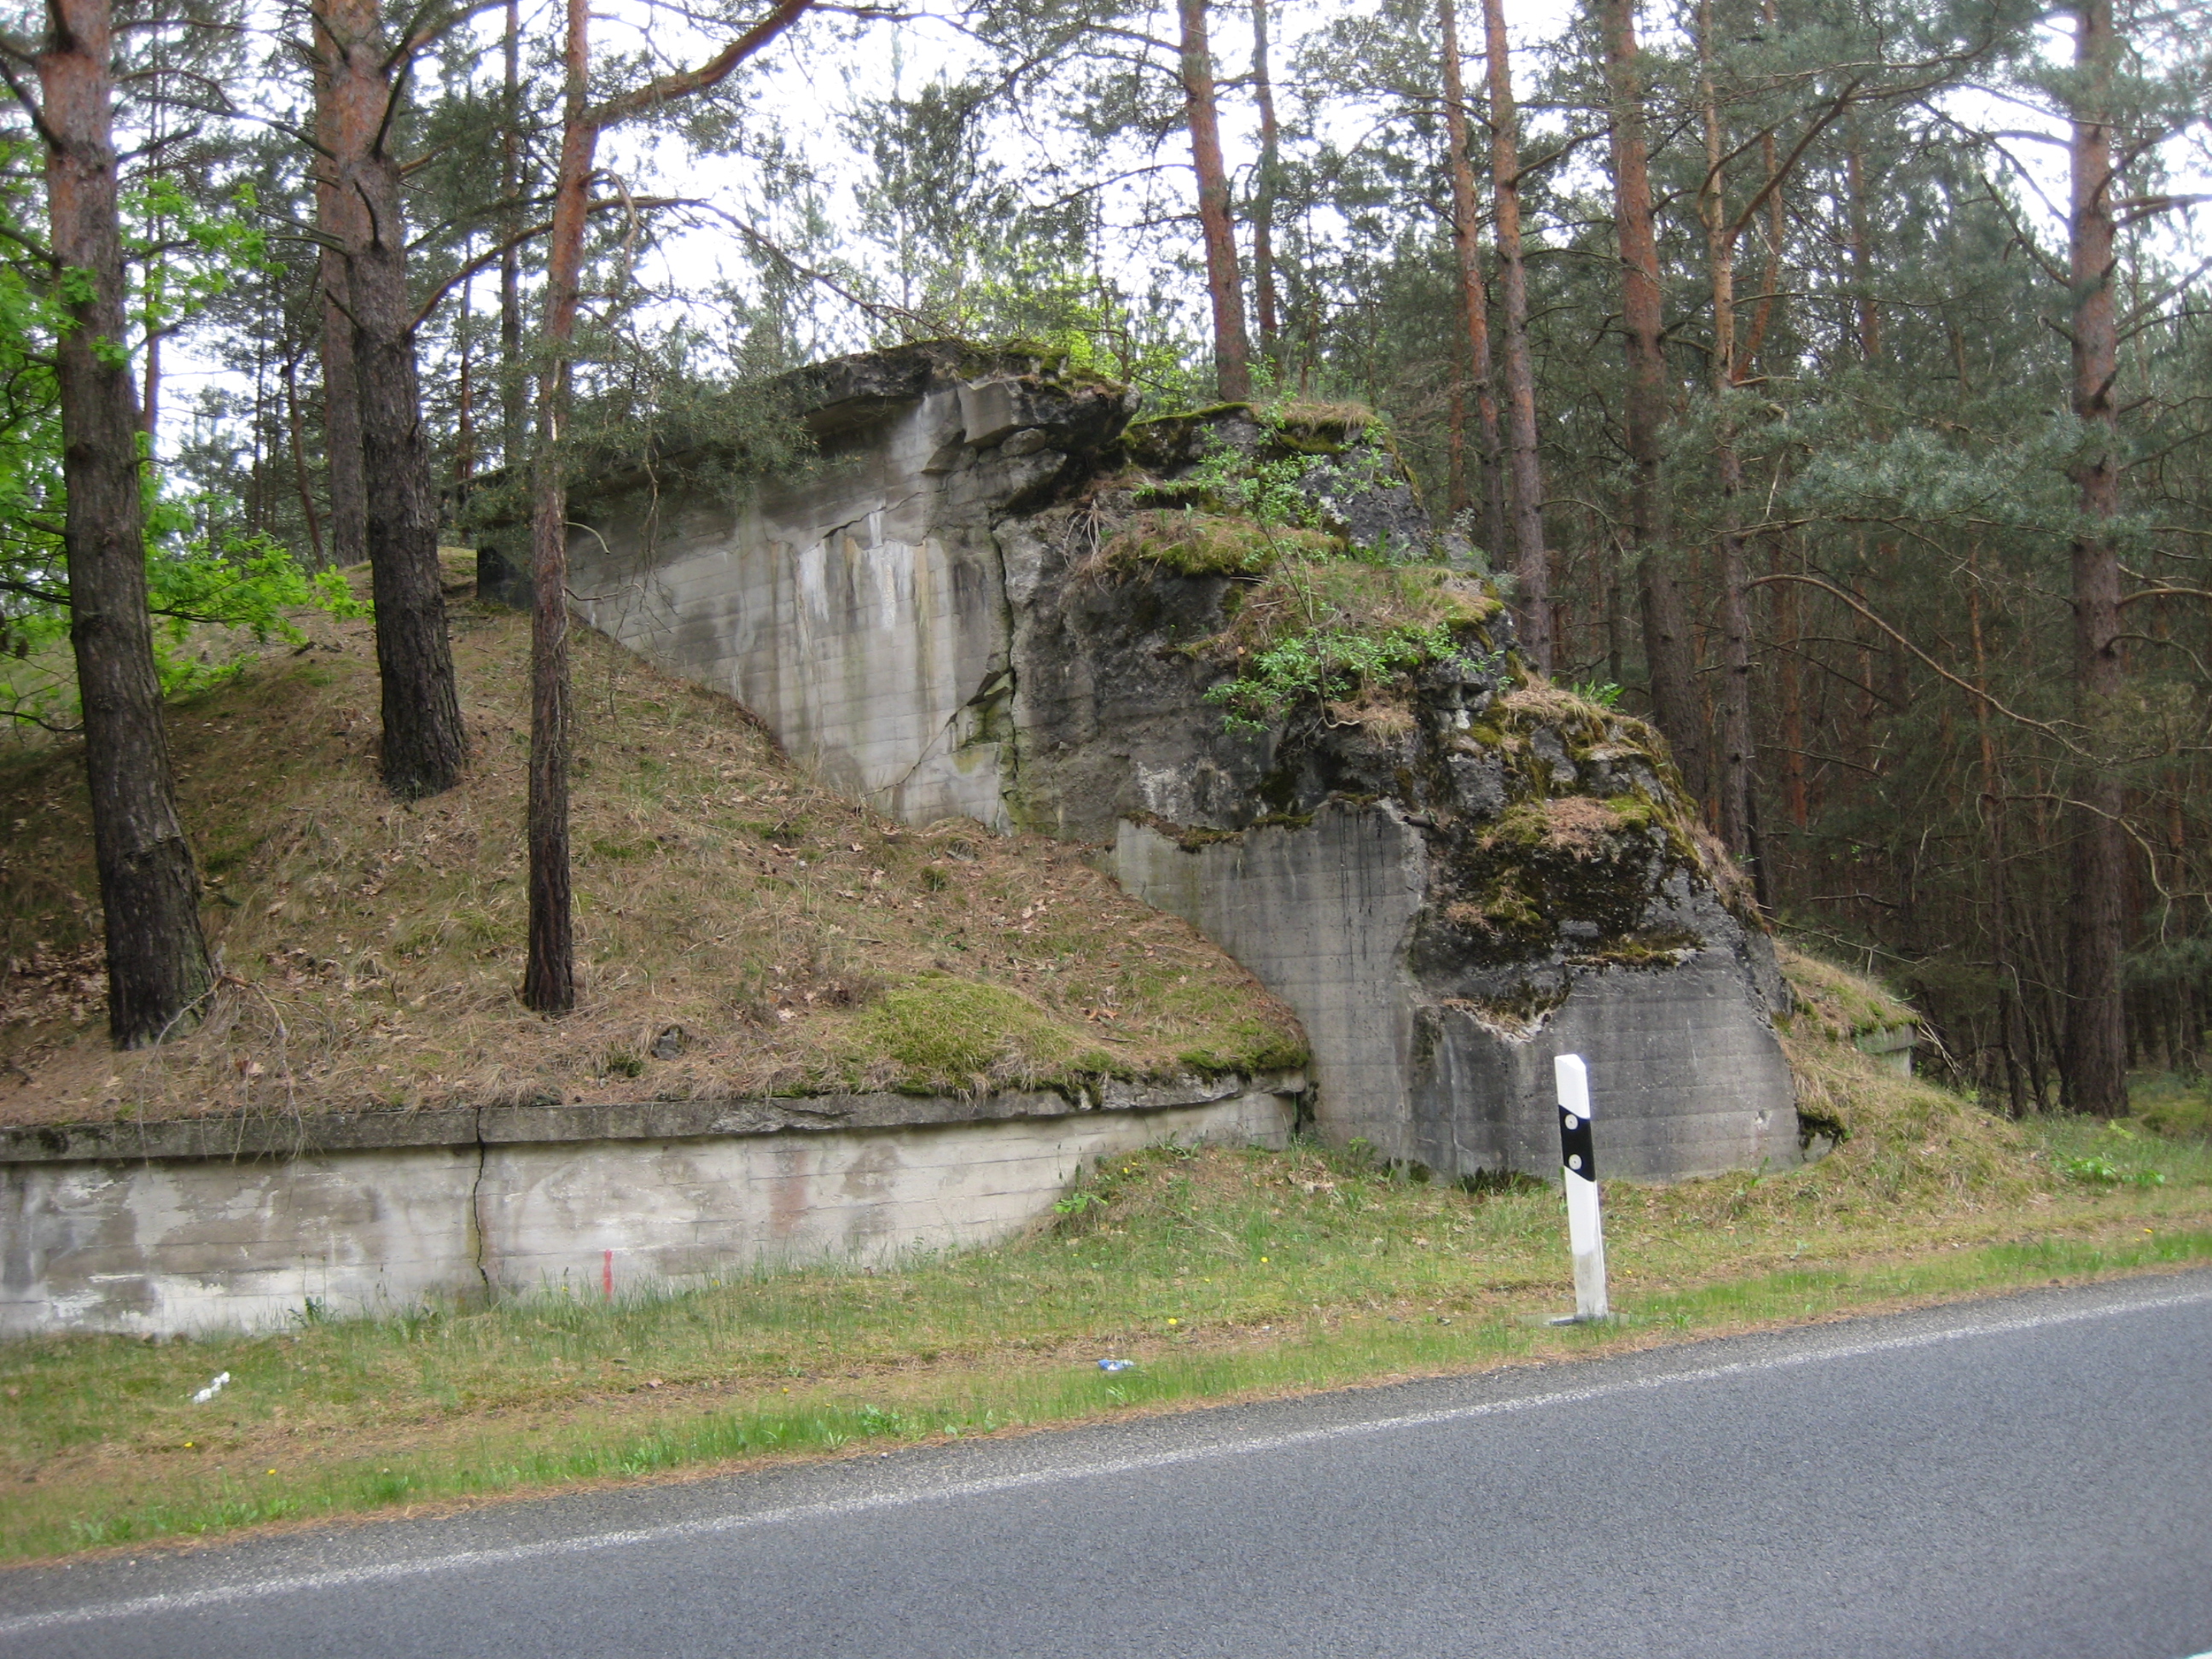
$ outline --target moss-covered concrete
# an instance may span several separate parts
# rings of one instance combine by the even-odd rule
[[[894,811],[925,811],[916,784],[981,792],[975,817],[1095,844],[1113,841],[1122,880],[1207,931],[1297,1010],[1314,1046],[1319,1128],[1456,1175],[1507,1165],[1541,1170],[1551,1052],[1581,1043],[1644,1174],[1677,1174],[1795,1156],[1789,1079],[1770,1021],[1786,1001],[1756,909],[1705,836],[1657,737],[1641,721],[1531,675],[1476,550],[1428,516],[1402,464],[1364,410],[1224,404],[1119,425],[1127,410],[1034,363],[973,382],[949,359],[908,401],[836,441],[881,475],[882,523],[851,502],[788,518],[835,532],[845,569],[874,571],[891,539],[915,553],[958,544],[967,559],[926,597],[880,580],[811,610],[806,594],[717,597],[641,580],[636,615],[674,640],[780,627],[795,654],[772,678],[770,725],[854,753],[896,732],[916,769],[885,775]],[[887,656],[868,630],[941,619],[963,665],[930,683],[927,715],[899,724],[817,696],[820,660],[849,663],[872,686]],[[1313,934],[1334,929],[1345,948],[1316,951]],[[955,660],[915,644],[917,668]],[[1326,894],[1366,895],[1338,915]]]

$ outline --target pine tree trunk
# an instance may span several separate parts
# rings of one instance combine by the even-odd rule
[[[407,285],[401,168],[386,145],[390,104],[400,93],[374,0],[319,0],[317,16],[328,40],[333,183],[361,211],[344,249],[364,476],[375,484],[367,494],[364,536],[371,569],[381,691],[383,781],[402,799],[439,793],[459,781],[468,754],[447,631],[438,550],[438,507],[417,379],[413,306]]]
[[[49,0],[50,34],[36,61],[42,98],[52,252],[59,267],[88,275],[89,295],[70,307],[73,325],[57,343],[56,372],[62,413],[71,635],[82,708],[86,763],[106,938],[110,1032],[121,1048],[144,1046],[194,1019],[213,978],[199,920],[200,883],[177,808],[149,618],[139,447],[143,428],[129,365],[109,358],[127,337],[112,112],[112,24],[107,0]]]
[[[1741,463],[1734,440],[1730,401],[1737,381],[1734,253],[1736,234],[1729,216],[1725,188],[1725,140],[1711,70],[1710,0],[1701,0],[1698,12],[1698,93],[1708,166],[1703,202],[1713,312],[1711,386],[1716,402],[1715,461],[1720,501],[1718,532],[1723,648],[1718,702],[1717,821],[1721,839],[1730,853],[1758,867],[1753,799],[1756,760],[1751,707],[1752,660],[1747,563],[1740,528],[1739,501],[1742,490]]]
[[[455,332],[456,357],[456,423],[453,462],[456,501],[465,511],[476,468],[477,438],[474,404],[474,327],[472,277],[463,278]],[[465,257],[473,257],[473,241],[465,246]]]
[[[1467,459],[1465,387],[1459,375],[1454,374],[1447,392],[1447,497],[1449,512],[1455,519],[1472,506],[1472,495],[1468,480]]]
[[[1273,216],[1279,181],[1279,135],[1269,64],[1268,0],[1250,0],[1254,44],[1253,70],[1255,98],[1260,119],[1260,156],[1254,182],[1253,224],[1255,295],[1261,356],[1279,373],[1279,326],[1273,237]]]
[[[540,438],[533,483],[532,570],[534,597],[532,667],[532,738],[527,814],[529,882],[528,954],[523,992],[525,1005],[542,1013],[566,1013],[575,1002],[569,833],[568,769],[572,737],[567,605],[566,507],[562,441],[568,413],[572,349],[580,301],[584,230],[599,127],[588,118],[589,0],[568,0],[565,113],[548,258],[544,363],[540,374]]]
[[[1483,0],[1492,132],[1492,173],[1498,270],[1510,501],[1522,650],[1540,673],[1551,675],[1557,653],[1552,612],[1552,581],[1543,517],[1544,494],[1527,321],[1528,304],[1522,235],[1517,122],[1503,0]]]
[[[358,386],[355,373],[346,251],[367,239],[359,199],[339,189],[327,159],[318,169],[315,194],[319,228],[327,240],[319,252],[320,357],[324,390],[324,437],[329,516],[328,563],[342,570],[355,568],[367,561],[367,492],[362,466]],[[337,147],[337,111],[332,98],[334,48],[319,15],[316,22],[318,136],[327,154]]]
[[[148,438],[147,455],[149,460],[157,459],[161,379],[161,334],[150,327],[146,333],[143,349],[144,363],[143,380],[143,389],[141,408],[141,428]]]
[[[1474,440],[1483,484],[1482,520],[1485,550],[1494,562],[1505,560],[1508,551],[1503,450],[1494,380],[1480,231],[1480,208],[1470,152],[1470,125],[1463,83],[1455,0],[1439,0],[1442,67],[1453,205],[1453,240],[1460,277],[1474,416]],[[1516,625],[1525,628],[1528,621],[1516,606]]]
[[[2007,884],[2003,766],[1988,702],[1988,668],[1983,613],[1978,537],[1972,537],[1968,543],[1969,629],[1978,696],[1975,705],[1981,785],[1978,801],[1984,836],[1991,956],[1996,980],[1998,1040],[2012,1117],[2024,1116],[2027,1107],[2022,1057],[2027,1040],[2015,982],[2017,974],[2011,942]]]
[[[1198,185],[1198,204],[1212,317],[1218,397],[1228,402],[1250,398],[1249,353],[1228,182],[1220,141],[1213,67],[1207,35],[1206,0],[1179,0],[1181,27],[1181,76]]]
[[[605,128],[713,88],[805,14],[811,0],[785,0],[699,69],[667,75],[594,107],[588,103],[590,0],[567,0],[563,125],[548,255],[544,363],[539,375],[541,428],[532,482],[532,733],[526,816],[529,898],[527,957],[522,994],[526,1006],[541,1013],[561,1014],[574,1009],[575,991],[568,786],[573,726],[569,665],[564,435],[571,398],[573,347],[580,305],[588,194],[598,139]]]
[[[526,447],[528,416],[527,376],[523,359],[520,251],[516,241],[523,226],[520,191],[520,110],[519,0],[507,0],[505,19],[501,142],[501,226],[504,240],[500,267],[500,302],[501,463],[510,479],[519,480]]]
[[[1782,732],[1784,811],[1793,830],[1802,834],[1809,825],[1809,805],[1806,771],[1804,707],[1801,653],[1803,648],[1798,592],[1795,583],[1781,583],[1776,602],[1778,665],[1783,702]],[[1781,574],[1784,565],[1784,542],[1778,535],[1770,544],[1770,571]]]
[[[2115,542],[2098,527],[2118,515],[2117,422],[2112,392],[2118,358],[2112,283],[2115,265],[2110,81],[2116,46],[2111,0],[2086,0],[2077,13],[2077,65],[2087,72],[2071,120],[2071,246],[2073,410],[2084,428],[2085,453],[2074,469],[2083,531],[2071,544],[2075,712],[2094,750],[2108,750],[2123,685],[2120,571]],[[2098,765],[2081,779],[2072,812],[2073,857],[2063,1077],[2069,1104],[2077,1111],[2112,1117],[2128,1110],[2125,1027],[2121,973],[2127,865],[2122,783],[2110,765]]]
[[[1701,800],[1708,797],[1705,742],[1695,685],[1689,627],[1672,557],[1664,544],[1659,489],[1660,434],[1667,404],[1659,266],[1648,164],[1648,143],[1633,0],[1602,0],[1603,46],[1613,104],[1611,148],[1615,185],[1616,229],[1623,269],[1623,327],[1626,343],[1627,380],[1624,402],[1624,443],[1632,468],[1628,514],[1631,541],[1637,555],[1639,609],[1654,721],[1668,742],[1689,792]]]

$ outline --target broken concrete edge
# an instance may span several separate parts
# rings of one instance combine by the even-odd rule
[[[1252,1073],[1188,1074],[1163,1081],[1107,1080],[1070,1095],[1050,1090],[1002,1091],[970,1097],[880,1093],[608,1103],[529,1104],[31,1126],[0,1130],[0,1164],[110,1160],[286,1158],[341,1151],[686,1139],[941,1125],[1198,1106],[1255,1093],[1295,1097],[1310,1086],[1303,1071]]]
[[[993,343],[947,337],[823,360],[752,384],[750,389],[778,402],[815,441],[831,439],[896,415],[920,401],[934,385],[960,384],[972,400],[1006,392],[1023,382],[1048,382],[1061,394],[1103,396],[1121,411],[1110,438],[1135,414],[1140,398],[1125,382],[1072,365],[1066,352],[1039,343],[1015,339]],[[727,453],[726,445],[677,432],[659,440],[647,456],[581,458],[566,485],[572,505],[629,493]],[[492,506],[461,514],[455,533],[471,544],[500,530],[528,526],[528,507],[497,493],[508,475],[500,467],[475,475],[471,488]],[[1010,421],[971,434],[969,441],[989,448],[1022,428],[1020,421]],[[513,603],[498,586],[487,590],[480,564],[478,597]],[[514,569],[511,580],[526,584],[528,571]]]

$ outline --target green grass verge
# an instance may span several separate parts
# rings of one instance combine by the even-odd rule
[[[2069,1125],[2027,1134],[1968,1120],[1954,1127],[1971,1152],[2005,1146],[2005,1164],[1963,1187],[1926,1168],[1955,1162],[1925,1116],[1954,1097],[1910,1085],[1894,1113],[1868,1117],[1844,1152],[1810,1170],[1648,1188],[1615,1182],[1607,1193],[1618,1327],[1553,1329],[1537,1322],[1568,1305],[1570,1277],[1556,1196],[1546,1188],[1466,1192],[1303,1146],[1283,1154],[1162,1149],[1115,1162],[1073,1192],[1051,1225],[1005,1247],[877,1273],[813,1268],[613,1301],[562,1295],[168,1344],[86,1336],[27,1340],[0,1349],[2,1559],[21,1559],[233,1529],[1090,1419],[1109,1415],[1605,1352],[1909,1304],[2212,1261],[2212,1146]],[[204,1406],[191,1393],[226,1370],[231,1384]],[[2118,1178],[2062,1173],[2092,1158],[2110,1164]],[[1097,1369],[1107,1354],[1136,1362],[1115,1375]]]

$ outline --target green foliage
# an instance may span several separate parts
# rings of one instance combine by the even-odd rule
[[[75,679],[67,659],[68,578],[62,531],[66,514],[58,396],[51,366],[51,343],[75,325],[69,309],[91,298],[90,273],[67,268],[47,276],[20,258],[0,259],[0,629],[10,658],[0,670],[0,714],[43,726],[67,725],[76,715]],[[166,696],[200,692],[234,674],[244,659],[218,653],[206,630],[235,631],[259,642],[303,638],[291,614],[309,608],[343,617],[366,614],[336,572],[309,578],[289,551],[266,537],[208,530],[226,515],[210,496],[167,493],[155,468],[143,468],[149,594],[157,673]],[[137,276],[132,320],[165,332],[202,313],[239,277],[266,263],[264,234],[250,222],[258,204],[243,187],[212,208],[202,206],[170,178],[142,178],[125,193],[125,256]],[[0,230],[11,248],[28,244],[36,151],[21,144],[0,148]],[[131,356],[125,342],[96,342],[104,358],[125,366]]]
[[[240,275],[270,268],[266,234],[257,222],[261,205],[251,184],[238,183],[222,204],[210,211],[194,200],[172,176],[157,174],[140,178],[124,194],[121,204],[125,260],[139,278],[132,309],[141,327],[165,333],[204,312],[216,299],[229,291]]]
[[[1457,653],[1460,645],[1449,625],[1439,623],[1425,627],[1402,624],[1371,633],[1342,623],[1325,624],[1288,635],[1253,659],[1238,676],[1208,689],[1206,699],[1224,706],[1224,722],[1231,731],[1262,731],[1269,720],[1304,701],[1344,701],[1367,686]]]
[[[2060,1171],[2070,1179],[2090,1185],[2155,1187],[2166,1184],[2165,1173],[2154,1168],[2124,1171],[2107,1156],[2094,1154],[2084,1157],[2060,1160]]]
[[[1231,625],[1209,644],[1213,654],[1235,659],[1234,675],[1206,690],[1231,731],[1257,731],[1299,703],[1348,700],[1434,662],[1478,650],[1459,630],[1488,619],[1496,605],[1443,566],[1414,562],[1385,545],[1352,545],[1334,528],[1320,483],[1342,466],[1343,443],[1357,434],[1370,448],[1382,440],[1370,411],[1358,406],[1292,406],[1264,414],[1243,405],[1157,418],[1131,448],[1170,475],[1139,495],[1184,503],[1181,512],[1141,513],[1108,548],[1109,558],[1141,557],[1187,575],[1242,578],[1229,602]],[[1221,411],[1299,434],[1316,447],[1291,447],[1285,453],[1247,453],[1203,423]],[[1177,458],[1202,444],[1197,461],[1177,468]]]
[[[1177,495],[1195,495],[1218,511],[1239,514],[1262,526],[1318,529],[1323,527],[1322,507],[1304,486],[1310,474],[1322,463],[1321,457],[1296,454],[1265,460],[1253,459],[1217,439],[1198,466],[1178,477],[1170,487]]]
[[[337,571],[307,574],[290,552],[264,537],[231,537],[217,545],[191,533],[201,503],[172,498],[151,504],[147,574],[155,667],[165,697],[198,694],[236,677],[250,658],[222,650],[221,633],[236,633],[260,644],[275,639],[297,644],[307,638],[295,617],[301,611],[318,611],[337,617],[365,617],[369,611]],[[0,711],[16,720],[54,727],[74,722],[76,705],[74,676],[65,655],[70,623],[65,586],[18,598],[6,619],[15,662],[0,665]]]

